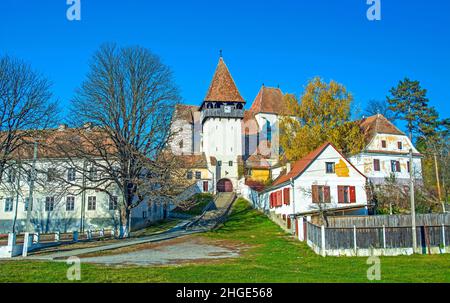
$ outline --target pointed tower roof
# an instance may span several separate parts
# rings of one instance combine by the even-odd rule
[[[222,57],[220,57],[215,73],[212,80],[208,91],[204,101],[213,101],[236,102],[245,102],[240,94],[230,73]]]

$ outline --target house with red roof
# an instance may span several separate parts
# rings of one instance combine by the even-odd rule
[[[370,182],[376,185],[384,183],[387,178],[394,176],[398,184],[408,185],[410,181],[410,150],[412,149],[413,167],[412,165],[413,176],[417,183],[422,183],[422,165],[421,161],[423,157],[414,146],[408,136],[397,128],[396,126],[381,114],[378,114],[373,116],[365,118],[360,121],[360,126],[364,134],[366,143],[365,148],[359,153],[348,158],[354,165],[368,177]]]
[[[303,241],[304,223],[322,214],[333,215],[366,215],[368,211],[368,204],[366,192],[367,177],[361,172],[341,153],[330,143],[326,143],[296,162],[274,181],[272,185],[259,193],[259,205],[271,218],[285,229],[294,233]]]

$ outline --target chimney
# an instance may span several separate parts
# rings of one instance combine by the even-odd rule
[[[84,128],[88,130],[91,130],[93,126],[93,123],[92,122],[88,122],[84,124],[83,127]]]
[[[286,167],[286,174],[290,172],[291,170],[291,163],[289,162],[287,162]]]
[[[65,124],[60,124],[58,127],[58,131],[62,131],[66,130],[68,126]]]

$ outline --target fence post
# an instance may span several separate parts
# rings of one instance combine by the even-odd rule
[[[73,242],[78,242],[78,236],[79,238],[78,232],[79,231],[73,231]]]
[[[446,248],[445,235],[445,226],[446,225],[442,224],[442,235],[443,249],[444,253],[446,252]]]
[[[60,232],[58,231],[59,232],[55,232],[55,239],[54,237],[55,242],[60,242]]]
[[[11,247],[15,245],[16,243],[16,234],[14,233],[9,233],[8,236],[8,246],[12,246]]]
[[[102,228],[99,233],[99,236],[103,238],[105,234],[104,228]]]
[[[386,228],[384,224],[383,227],[383,248],[386,249]]]
[[[321,248],[322,256],[326,257],[325,236],[325,228],[323,224],[321,227]]]
[[[356,241],[357,231],[355,224],[353,227],[354,248],[355,253],[357,256],[357,239]]]
[[[32,238],[29,232],[25,232],[24,235],[24,241],[23,246],[22,257],[26,257],[29,249],[32,245]]]

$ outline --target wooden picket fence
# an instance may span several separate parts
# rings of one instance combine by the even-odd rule
[[[318,226],[308,222],[307,227],[307,242],[317,254],[326,255],[394,255],[409,254],[413,252],[412,230],[412,226],[376,227],[358,227],[355,225],[352,227],[332,227]],[[443,224],[441,225],[427,226],[423,225],[416,228],[417,246],[421,253],[427,254],[440,253],[445,253],[449,251],[448,247],[450,244],[450,225]]]

